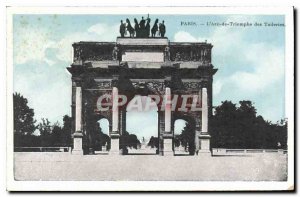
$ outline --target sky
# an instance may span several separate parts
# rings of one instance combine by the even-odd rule
[[[170,41],[202,42],[206,40],[214,46],[212,52],[212,63],[219,71],[214,75],[213,88],[213,106],[221,105],[221,101],[230,100],[235,103],[241,100],[250,100],[254,102],[258,115],[262,115],[267,120],[275,122],[285,117],[284,100],[285,93],[284,86],[285,31],[284,27],[273,26],[269,27],[237,27],[207,26],[208,22],[249,22],[253,23],[260,22],[284,23],[284,16],[258,15],[149,15],[152,20],[151,26],[155,19],[164,20],[166,25],[166,35]],[[14,92],[19,92],[28,99],[29,106],[34,109],[35,118],[38,122],[43,118],[47,118],[53,123],[57,121],[62,123],[62,117],[66,114],[71,115],[71,76],[66,69],[72,63],[72,43],[82,41],[115,41],[119,31],[119,21],[128,18],[133,22],[134,17],[140,19],[142,15],[129,16],[119,15],[13,15],[13,54]],[[143,114],[129,113],[127,123],[127,131],[134,133],[138,133],[138,137],[157,135],[157,113],[153,111]],[[191,26],[183,26],[180,22],[188,22],[192,21],[205,25]],[[184,127],[183,121],[174,129],[178,132]]]

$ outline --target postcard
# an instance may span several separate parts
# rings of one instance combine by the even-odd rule
[[[7,7],[7,190],[12,191],[271,191],[294,190],[294,30],[293,7],[280,8],[269,7]]]

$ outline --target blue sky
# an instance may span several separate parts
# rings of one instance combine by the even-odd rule
[[[220,15],[195,15],[191,16],[179,15],[150,15],[152,22],[157,18],[165,21],[167,31],[166,36],[172,41],[179,41],[202,42],[206,40],[214,45],[212,56],[213,65],[219,69],[214,77],[213,96],[213,104],[218,105],[225,100],[236,102],[243,100],[253,100],[258,113],[268,120],[275,122],[285,117],[284,104],[284,70],[285,34],[284,27],[226,27],[204,26],[181,26],[181,21],[194,21],[198,23],[215,22],[265,22],[284,23],[284,16]],[[14,90],[28,98],[30,107],[35,109],[35,117],[39,122],[41,118],[49,118],[50,122],[62,121],[63,114],[70,114],[71,96],[71,87],[70,74],[64,69],[71,64],[72,49],[71,43],[81,41],[114,41],[118,34],[119,20],[129,18],[132,22],[134,17],[140,19],[141,15],[130,16],[114,15],[14,15],[13,22]],[[157,125],[153,125],[157,116],[153,111],[151,115],[131,115],[128,131],[133,130],[135,126],[141,135],[151,136],[156,133],[155,129]]]

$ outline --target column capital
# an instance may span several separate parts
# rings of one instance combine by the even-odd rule
[[[75,82],[76,85],[74,86],[78,87],[82,87],[83,85],[83,81],[81,79],[79,82],[79,80]]]
[[[207,133],[204,133],[200,132],[199,137],[199,138],[204,139],[210,139],[211,137],[212,136]]]
[[[169,132],[164,131],[163,136],[164,139],[173,139],[173,134]]]
[[[171,76],[165,76],[164,83],[165,87],[167,88],[171,88],[171,80],[172,80]]]
[[[73,135],[73,138],[82,138],[83,136],[82,132],[78,131],[75,131],[77,132],[73,133],[72,137]]]
[[[201,83],[202,89],[205,88],[207,89],[208,85],[208,82],[206,81],[202,81]]]
[[[110,136],[112,139],[116,139],[120,137],[120,134],[118,133],[112,132],[110,135]]]
[[[118,86],[119,76],[120,75],[112,75],[112,85],[113,87],[117,87]]]

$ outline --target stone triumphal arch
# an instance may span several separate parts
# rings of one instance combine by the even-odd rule
[[[210,118],[212,114],[212,86],[213,76],[217,71],[211,63],[211,43],[201,42],[194,43],[186,42],[171,42],[166,38],[122,38],[118,37],[115,42],[78,42],[73,44],[73,63],[67,69],[72,75],[72,92],[73,142],[73,154],[86,154],[92,152],[95,142],[93,129],[99,120],[103,118],[107,119],[109,123],[110,150],[108,154],[121,154],[119,143],[120,136],[126,131],[126,104],[122,106],[118,104],[120,100],[119,95],[125,95],[129,101],[136,95],[148,96],[155,95],[166,98],[165,102],[157,102],[158,111],[159,155],[174,155],[173,141],[174,137],[174,122],[180,118],[192,122],[195,135],[195,145],[197,153],[210,153]],[[172,101],[175,95],[198,95],[200,110],[195,111],[189,110],[179,110]],[[108,95],[106,102],[99,101],[104,95]],[[99,110],[100,105],[107,110]],[[187,102],[186,107],[192,104]]]

